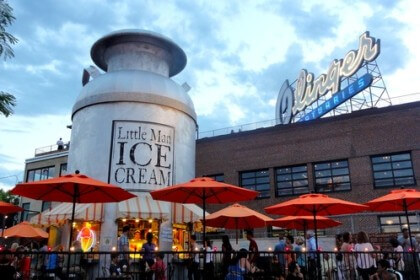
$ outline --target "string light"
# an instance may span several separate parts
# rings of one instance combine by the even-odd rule
[[[140,220],[139,219],[135,219],[135,222],[138,223],[139,223]]]
[[[124,218],[123,220],[122,218],[122,222],[126,222],[128,220]]]

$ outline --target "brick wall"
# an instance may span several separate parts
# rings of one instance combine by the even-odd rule
[[[373,177],[370,156],[398,152],[411,152],[414,171],[417,183],[413,188],[418,188],[420,179],[420,101],[402,105],[364,110],[332,118],[327,118],[305,123],[298,123],[285,126],[278,126],[197,140],[196,176],[210,175],[224,173],[225,182],[240,185],[239,172],[268,168],[270,175],[271,197],[242,203],[264,214],[263,208],[297,196],[275,197],[275,183],[274,168],[293,165],[308,164],[308,178],[310,190],[314,190],[313,162],[348,159],[351,183],[351,191],[327,193],[331,196],[355,202],[363,203],[387,193],[393,188],[377,189],[373,188]],[[376,215],[355,217],[351,228],[349,218],[340,218],[345,224],[341,227],[328,230],[331,234],[345,230],[379,232],[378,220]],[[209,205],[210,213],[227,205]]]

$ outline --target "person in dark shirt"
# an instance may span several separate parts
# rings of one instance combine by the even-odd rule
[[[150,232],[148,232],[146,236],[146,238],[147,242],[142,246],[142,250],[144,253],[143,257],[149,268],[153,266],[152,265],[155,263],[154,257],[155,258],[156,245],[152,242],[153,238],[153,234]],[[151,269],[147,274],[147,279],[152,279],[153,277],[153,272]]]
[[[0,271],[1,279],[15,279],[16,270],[15,269],[11,264],[12,258],[11,252],[8,250],[4,250],[2,254],[0,254]]]
[[[251,230],[247,230],[246,235],[247,240],[250,241],[249,248],[249,260],[251,264],[255,265],[257,260],[259,256],[259,253],[258,246],[255,240],[254,239],[253,231]]]
[[[109,271],[111,276],[120,276],[121,274],[121,269],[118,264],[119,264],[119,254],[115,253],[111,255],[111,263]]]
[[[288,269],[289,272],[286,278],[286,280],[304,280],[303,275],[300,271],[300,268],[298,264],[294,261],[293,261],[289,264]]]

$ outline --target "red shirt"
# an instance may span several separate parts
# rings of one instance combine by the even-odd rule
[[[164,260],[159,260],[157,259],[155,263],[149,268],[155,272],[155,279],[158,280],[166,280],[166,267],[163,261]]]

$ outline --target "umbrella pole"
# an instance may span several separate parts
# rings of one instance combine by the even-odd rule
[[[2,234],[1,237],[3,238],[4,237],[5,223],[6,222],[5,219],[5,214],[3,214],[2,230]]]
[[[239,219],[235,218],[235,222],[236,236],[236,244],[238,244],[238,220]]]
[[[76,199],[79,194],[79,189],[77,184],[75,184],[74,187],[73,201],[72,210],[72,216],[70,226],[69,246],[69,250],[67,262],[67,278],[69,275],[70,271],[70,267],[71,247],[73,231],[73,224],[74,220],[75,212]]]
[[[69,245],[69,251],[70,249],[72,244],[73,230],[73,225],[75,213],[76,197],[76,189],[78,193],[78,188],[79,187],[75,186],[75,193],[73,197],[72,214],[70,226],[70,230]]]
[[[316,261],[317,269],[316,268],[317,275],[317,279],[321,280],[322,279],[321,272],[321,265],[320,256],[318,248],[318,241],[317,226],[316,215],[316,211],[315,206],[313,211],[314,223],[315,237],[316,253],[316,257],[317,257]]]
[[[407,224],[409,235],[410,246],[412,251],[414,252],[414,248],[415,249],[412,242],[411,234],[411,230],[409,221],[408,210],[407,204],[405,199],[403,199],[403,209],[405,213]]]
[[[407,203],[405,199],[403,199],[403,207],[405,214],[408,228],[410,245],[413,259],[415,266],[414,264],[415,272],[416,276],[419,276],[419,271],[417,258],[414,256],[416,255],[414,246],[413,245],[411,234],[411,230],[409,220]]]
[[[203,242],[204,252],[203,256],[204,260],[203,259],[204,269],[203,278],[204,280],[207,278],[206,275],[205,266],[206,268],[206,255],[207,247],[205,246],[206,226],[206,219],[205,215],[206,203],[205,189],[203,187]]]

